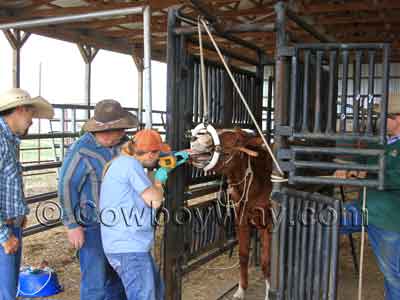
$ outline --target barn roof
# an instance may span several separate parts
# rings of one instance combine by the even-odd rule
[[[265,51],[272,58],[275,51],[275,32],[262,30],[260,28],[273,28],[276,16],[274,6],[278,1],[258,0],[208,0],[196,1],[174,0],[13,0],[2,0],[0,4],[0,23],[6,23],[27,20],[86,13],[105,10],[150,5],[152,9],[152,53],[153,59],[165,61],[166,56],[167,22],[168,7],[179,5],[183,15],[196,19],[199,11],[205,12],[214,18],[221,32],[230,32],[231,36],[253,44]],[[322,38],[326,41],[349,43],[364,42],[392,42],[392,61],[400,61],[400,1],[380,0],[294,0],[286,2],[293,15],[299,17],[301,22],[316,31],[312,34],[301,28],[293,21],[287,22],[291,40],[299,42],[317,42],[317,38]],[[143,50],[143,18],[141,14],[98,18],[86,21],[23,29],[25,31],[63,40],[141,57]],[[217,39],[222,47],[236,53],[243,54],[243,48],[223,38]],[[257,55],[247,51],[249,58]],[[239,32],[251,28],[252,32]],[[192,51],[198,51],[197,46],[193,46]]]

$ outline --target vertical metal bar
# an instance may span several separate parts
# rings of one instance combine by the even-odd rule
[[[304,53],[304,71],[303,92],[303,109],[302,114],[303,112],[302,123],[302,132],[307,132],[309,131],[308,127],[309,121],[308,113],[309,115],[309,98],[310,76],[310,61],[311,51],[309,50],[305,50]]]
[[[302,199],[295,198],[296,203],[295,220],[295,259],[296,257],[294,264],[294,294],[293,292],[294,299],[299,299],[300,289],[299,281],[300,271],[300,258],[299,260],[301,253],[301,225],[298,218],[299,214],[302,210],[302,207],[303,203]]]
[[[328,104],[328,114],[326,132],[328,133],[332,133],[336,131],[337,108],[336,101],[337,103],[337,96],[335,92],[336,91],[335,87],[337,83],[337,51],[329,51],[329,81]]]
[[[286,300],[294,299],[295,295],[294,290],[294,281],[296,280],[293,275],[294,275],[294,263],[295,259],[294,254],[294,249],[295,245],[293,242],[295,237],[294,237],[296,226],[296,222],[295,203],[295,199],[289,197],[289,217],[288,224],[289,222],[288,237],[288,242],[287,273],[287,281],[286,286],[280,285],[282,291],[285,287],[287,289]],[[281,269],[281,272],[285,273],[285,269]]]
[[[368,135],[373,135],[372,116],[374,100],[374,90],[375,68],[375,51],[372,50],[368,52],[368,88],[367,109],[367,130],[366,130]],[[381,122],[385,124],[387,123],[385,122]]]
[[[287,250],[286,235],[288,224],[287,216],[288,214],[287,210],[289,206],[288,203],[288,196],[284,194],[283,200],[281,203],[281,212],[280,221],[281,219],[280,228],[280,233],[279,266],[279,290],[283,292],[278,294],[278,300],[284,299],[284,295],[283,291],[286,289],[285,284],[286,271],[285,273],[286,265],[286,254]]]
[[[322,247],[323,229],[322,225],[319,219],[318,218],[316,225],[316,238],[315,245],[314,249],[312,253],[315,255],[314,260],[314,265],[313,284],[312,295],[313,293],[312,299],[315,300],[320,300],[321,298],[320,287],[321,273],[321,255]],[[323,206],[323,204],[319,203],[317,205],[317,215],[319,216]]]
[[[353,91],[354,89],[353,96],[353,133],[358,133],[360,128],[359,127],[359,114],[361,99],[361,87],[362,65],[361,63],[362,59],[362,52],[360,51],[356,51],[355,63],[354,82]]]
[[[185,99],[183,94],[179,89],[180,85],[178,83],[181,79],[181,58],[184,54],[185,48],[182,44],[184,40],[180,40],[174,33],[175,27],[180,25],[177,21],[176,17],[177,11],[171,8],[168,13],[167,42],[167,140],[173,149],[182,149],[187,146],[186,142],[183,138],[185,129],[184,114]],[[182,296],[181,292],[182,282],[182,274],[181,269],[184,250],[184,245],[179,241],[183,235],[183,227],[168,221],[165,227],[164,254],[164,262],[165,298],[167,300],[180,300]],[[178,211],[184,205],[184,194],[185,186],[186,168],[184,167],[172,173],[167,185],[165,207],[169,212]]]
[[[384,144],[386,141],[386,121],[383,121],[387,119],[388,101],[389,82],[390,72],[390,66],[389,62],[390,50],[389,45],[384,46],[383,61],[383,70],[382,79],[383,77],[382,83],[382,87],[381,110],[381,116],[380,116],[382,121],[380,126],[381,126],[380,131],[381,144]]]
[[[329,227],[331,231],[332,238],[331,243],[330,268],[329,277],[329,295],[328,300],[336,300],[337,290],[337,273],[338,267],[339,245],[339,230],[341,211],[340,202],[336,199],[333,204],[333,207],[336,217],[333,218],[332,223]]]
[[[310,208],[311,218],[310,222],[309,231],[308,249],[307,251],[308,255],[307,270],[305,279],[306,283],[306,300],[312,299],[312,290],[314,270],[315,261],[315,257],[314,246],[316,238],[316,223],[318,222],[317,218],[316,207],[316,201],[311,201],[309,208]]]
[[[274,111],[275,127],[280,126],[287,125],[287,95],[289,81],[287,81],[288,67],[288,61],[286,57],[277,55],[276,59],[275,68],[275,95],[274,100],[275,113]],[[286,29],[286,7],[284,2],[280,1],[274,7],[276,14],[276,53],[279,53],[280,48],[285,47],[288,41],[288,37]],[[278,276],[279,268],[278,264],[279,250],[279,238],[280,240],[279,232],[274,232],[272,235],[271,250],[271,289],[278,292],[284,292],[279,289],[279,280]],[[287,139],[284,137],[275,135],[274,139],[275,143],[275,154],[280,149],[285,147],[287,143]],[[273,189],[277,190],[281,189],[282,184],[274,182]],[[272,207],[277,206],[276,202],[272,201]],[[277,168],[274,166],[274,172],[278,172]]]
[[[212,119],[214,123],[217,123],[217,78],[217,68],[215,67],[213,68],[212,69],[212,81],[211,79],[212,93]]]
[[[61,109],[60,122],[60,130],[63,135],[65,132],[64,128],[65,124],[65,109]],[[64,147],[65,141],[64,137],[61,137],[60,152],[61,161],[65,160],[64,159]]]
[[[72,109],[71,111],[71,115],[72,129],[73,133],[76,133],[77,131],[76,115],[76,109]]]
[[[299,95],[298,94],[298,51],[297,48],[294,56],[292,56],[291,71],[291,87],[290,92],[291,90],[290,111],[290,126],[296,133],[296,127],[295,129],[296,123],[297,101]]]
[[[300,264],[299,279],[298,277],[299,283],[299,294],[297,299],[301,300],[305,299],[305,281],[307,261],[307,256],[310,254],[308,253],[307,252],[308,234],[309,232],[307,223],[307,220],[304,220],[304,214],[308,209],[309,204],[307,200],[306,199],[302,199],[303,205],[302,209],[300,213],[300,217],[301,221],[299,225],[300,225],[301,229],[301,247],[299,259],[300,259]]]
[[[322,253],[322,272],[321,276],[322,298],[323,300],[327,300],[328,298],[329,284],[329,274],[330,252],[331,232],[330,228],[327,224],[323,224],[323,228],[324,236],[323,234]],[[325,206],[325,210],[321,212],[326,221],[328,217],[327,211]]]
[[[140,69],[138,67],[138,114],[139,128],[142,128],[143,120],[143,64],[141,64]]]
[[[151,9],[149,5],[146,5],[143,10],[143,19],[144,49],[144,62],[143,60],[144,68],[144,105],[146,117],[146,128],[152,128],[152,97],[151,64]]]
[[[322,70],[322,61],[323,51],[317,51],[316,68],[316,76],[315,89],[316,87],[315,94],[315,106],[314,127],[314,133],[320,133],[321,131],[321,94],[322,78],[321,74]]]
[[[346,130],[347,99],[348,76],[349,52],[349,51],[345,49],[342,53],[342,83],[341,100],[341,104],[340,125],[340,132],[344,133]]]
[[[268,85],[267,112],[267,130],[268,138],[269,142],[271,140],[272,130],[272,106],[273,80],[272,76],[269,76],[268,81]]]

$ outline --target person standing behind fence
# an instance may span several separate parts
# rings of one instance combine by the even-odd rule
[[[32,98],[25,90],[14,88],[0,95],[0,245],[0,272],[1,276],[0,285],[0,300],[15,300],[16,298],[22,249],[22,229],[26,221],[26,216],[30,211],[25,201],[22,178],[22,170],[17,153],[20,142],[19,137],[26,135],[32,123],[32,118],[44,118],[49,119],[53,117],[54,113],[52,105],[41,97]]]
[[[367,210],[367,224],[368,239],[375,255],[380,269],[384,276],[385,300],[396,300],[400,299],[400,101],[394,101],[399,99],[390,99],[388,107],[387,125],[388,141],[385,147],[385,185],[384,190],[378,190],[374,188],[368,188],[366,200]],[[348,178],[357,176],[362,178],[368,175],[364,172],[338,170],[335,174],[338,178]],[[369,165],[378,165],[377,159],[371,159],[366,162]]]
[[[154,231],[155,209],[160,207],[164,198],[162,183],[167,180],[168,175],[159,171],[146,175],[144,168],[156,168],[160,152],[170,152],[170,147],[162,142],[159,133],[150,129],[145,129],[138,132],[134,137],[124,148],[121,155],[114,159],[106,169],[100,194],[101,228],[101,234],[104,250],[110,263],[120,276],[124,285],[128,300],[159,300],[164,299],[164,287],[161,277],[150,252],[154,242]]]
[[[85,133],[71,146],[66,155],[60,171],[58,191],[63,214],[62,220],[67,229],[67,236],[73,247],[79,250],[80,268],[81,273],[80,294],[80,300],[122,300],[126,298],[121,280],[108,263],[104,253],[100,235],[100,227],[97,210],[103,169],[104,165],[117,154],[121,140],[125,135],[125,129],[137,127],[138,123],[136,116],[122,109],[121,105],[116,100],[103,100],[96,104],[93,118],[86,122],[83,127]]]

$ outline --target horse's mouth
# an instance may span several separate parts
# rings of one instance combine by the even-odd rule
[[[191,153],[190,157],[191,157],[191,164],[197,168],[203,168],[208,164],[212,157],[212,152],[208,151],[206,152],[196,152],[192,150]]]

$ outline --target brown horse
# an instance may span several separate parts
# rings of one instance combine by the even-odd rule
[[[239,287],[234,296],[235,299],[244,299],[245,291],[248,286],[248,269],[251,227],[255,227],[259,231],[262,247],[261,264],[266,283],[266,295],[264,299],[268,299],[269,285],[268,281],[270,270],[270,232],[272,221],[270,202],[270,194],[273,186],[270,180],[272,169],[272,160],[263,146],[262,139],[244,130],[236,129],[234,130],[216,130],[221,144],[216,146],[211,134],[203,131],[192,138],[191,147],[191,160],[193,165],[198,168],[205,168],[210,162],[215,151],[220,152],[217,163],[209,170],[226,176],[229,187],[229,192],[233,201],[235,212],[235,220],[237,237],[239,242],[239,252],[240,276]]]

